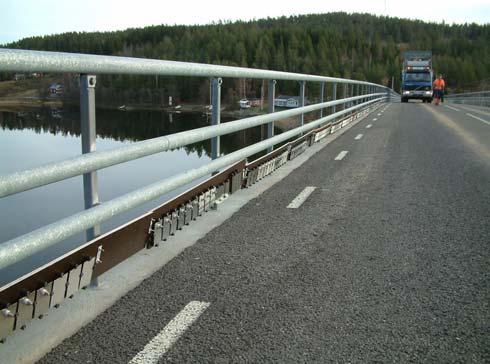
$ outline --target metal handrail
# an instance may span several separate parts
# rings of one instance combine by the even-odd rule
[[[305,81],[368,85],[380,87],[379,85],[369,82],[338,78],[285,72],[238,67],[194,63],[137,58],[70,53],[7,49],[0,49],[0,71],[7,72],[30,72],[34,71],[52,73],[109,74],[157,75],[164,76],[221,77],[298,81]]]
[[[53,245],[73,235],[105,221],[117,215],[158,197],[179,187],[238,161],[262,151],[274,145],[311,130],[333,119],[376,102],[386,99],[386,96],[380,97],[335,113],[286,132],[244,148],[216,159],[208,164],[193,170],[187,171],[126,194],[107,202],[58,221],[6,242],[0,245],[0,269],[5,268]]]
[[[444,97],[448,98],[452,98],[467,97],[468,95],[472,95],[484,94],[490,96],[490,91],[475,91],[473,92],[459,93],[453,94],[449,94]]]
[[[13,173],[8,175],[0,176],[0,198],[93,171],[161,152],[173,149],[209,139],[213,137],[224,135],[294,116],[309,112],[366,98],[370,99],[378,96],[385,95],[385,93],[374,93],[372,94],[364,95],[320,103],[290,110],[282,111],[264,115],[251,117],[233,121],[218,125],[209,126],[146,140],[106,151],[97,151],[61,161],[54,162],[30,169]]]
[[[81,90],[81,107],[86,115],[81,117],[83,126],[93,121],[91,132],[94,138],[95,114],[94,92],[95,79],[89,80],[95,74],[121,74],[208,77],[214,78],[213,98],[218,101],[213,107],[213,119],[219,124],[220,77],[268,79],[272,88],[276,80],[300,81],[303,88],[305,82],[320,82],[324,91],[324,83],[333,83],[336,96],[336,84],[344,84],[344,98],[323,103],[323,91],[321,103],[274,113],[273,107],[268,114],[192,130],[152,139],[108,151],[97,152],[90,148],[81,156],[0,177],[0,197],[6,196],[82,174],[86,177],[99,169],[212,138],[260,125],[268,124],[281,119],[331,107],[334,113],[276,136],[268,135],[268,139],[216,159],[204,166],[171,177],[101,204],[86,205],[86,210],[6,242],[0,245],[0,270],[73,235],[95,226],[119,214],[158,197],[179,187],[296,136],[313,129],[333,119],[372,104],[398,95],[387,87],[363,81],[247,68],[147,59],[67,53],[0,49],[0,72],[13,72],[36,71],[48,73],[81,73],[84,86]],[[348,85],[357,85],[358,96],[346,98]],[[336,105],[344,104],[344,110],[335,113]],[[85,88],[93,90],[88,92]]]
[[[475,92],[462,93],[454,94],[450,94],[445,97],[446,101],[451,103],[460,104],[464,104],[476,106],[490,107],[490,91],[477,91]]]

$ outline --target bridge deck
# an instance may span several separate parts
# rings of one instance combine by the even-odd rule
[[[490,358],[488,328],[490,205],[490,126],[467,113],[489,122],[490,117],[455,106],[449,107],[408,103],[391,105],[380,115],[376,112],[325,147],[294,172],[245,206],[230,219],[174,259],[109,309],[42,359],[40,363],[122,363],[131,361],[154,337],[192,301],[209,303],[161,358],[159,362],[323,362],[412,361],[423,362],[484,361]],[[317,187],[299,208],[286,208],[306,186]],[[335,160],[343,150],[348,152],[341,160]]]

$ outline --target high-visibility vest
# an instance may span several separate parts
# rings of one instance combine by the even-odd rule
[[[442,79],[436,79],[433,83],[434,89],[439,90],[443,90],[441,89],[445,88],[445,81]]]

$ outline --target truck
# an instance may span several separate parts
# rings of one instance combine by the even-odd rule
[[[418,99],[428,103],[432,102],[433,96],[433,88],[432,83],[434,75],[433,76],[432,61],[432,51],[405,51],[403,57],[403,65],[401,77],[401,102],[407,102],[411,99]]]

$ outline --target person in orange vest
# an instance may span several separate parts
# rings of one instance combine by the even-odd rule
[[[435,105],[439,105],[440,102],[444,94],[445,85],[445,81],[440,73],[438,77],[433,83]]]

